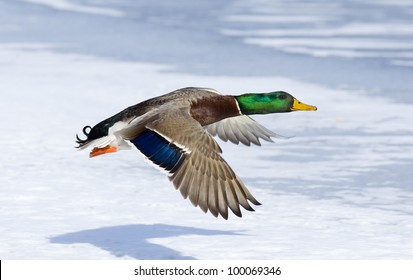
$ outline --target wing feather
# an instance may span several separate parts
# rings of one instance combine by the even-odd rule
[[[140,118],[139,122],[133,121],[125,128],[118,132],[123,138],[129,140],[154,163],[168,172],[169,179],[180,192],[184,198],[189,198],[192,204],[199,207],[205,212],[209,211],[215,216],[221,215],[224,219],[228,219],[228,208],[237,216],[241,217],[240,204],[245,210],[254,211],[249,202],[258,205],[259,204],[224,159],[220,155],[222,150],[210,134],[205,131],[200,124],[191,117],[187,108],[173,108],[169,107],[168,110],[154,112]],[[245,144],[256,143],[257,138],[252,131],[242,133],[240,126],[230,122],[227,126],[218,125],[216,130],[219,135],[230,141],[240,141]],[[213,125],[210,130],[216,131]]]
[[[168,113],[147,124],[145,128],[157,133],[165,139],[169,139],[170,142],[184,151],[184,162],[175,170],[169,171],[169,179],[180,192],[184,198],[189,198],[193,205],[198,206],[205,212],[210,211],[214,216],[221,215],[224,219],[228,219],[228,208],[236,215],[241,217],[240,205],[247,210],[253,210],[248,201],[254,204],[259,203],[249,193],[244,185],[224,159],[220,155],[221,149],[214,139],[202,128],[200,124],[190,117],[189,112],[182,109],[178,109],[173,111],[169,110]]]
[[[280,137],[279,135],[269,130],[263,126],[256,122],[250,117],[245,115],[224,119],[215,123],[208,125],[204,127],[211,135],[220,137],[224,141],[230,141],[235,144],[241,143],[248,146],[252,143],[256,145],[261,145],[259,138],[269,142],[273,142],[271,137]]]

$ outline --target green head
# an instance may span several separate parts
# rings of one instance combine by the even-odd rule
[[[249,93],[238,96],[234,96],[238,102],[240,109],[242,113],[247,115],[254,114],[261,114],[278,113],[296,111],[302,110],[309,111],[314,111],[318,109],[314,106],[313,106],[302,103],[288,93],[281,91],[275,91],[277,92],[263,93]]]

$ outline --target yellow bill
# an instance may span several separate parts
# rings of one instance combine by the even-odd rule
[[[316,111],[317,109],[317,107],[303,103],[299,101],[295,98],[294,99],[293,106],[291,108],[292,111],[297,111],[301,110],[308,111]]]

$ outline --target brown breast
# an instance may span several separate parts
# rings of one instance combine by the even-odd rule
[[[191,105],[190,113],[192,117],[196,120],[203,126],[216,122],[229,117],[239,116],[240,112],[238,106],[234,97],[230,96],[223,96],[219,95],[217,96],[209,97],[205,97],[194,101]]]

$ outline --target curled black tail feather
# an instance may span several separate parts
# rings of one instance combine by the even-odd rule
[[[80,139],[77,133],[76,136],[76,143],[79,145],[75,148],[79,148],[86,144],[89,140],[89,135],[92,128],[91,126],[87,125],[82,130],[83,133],[86,137],[86,139]],[[87,133],[88,128],[89,130]]]

